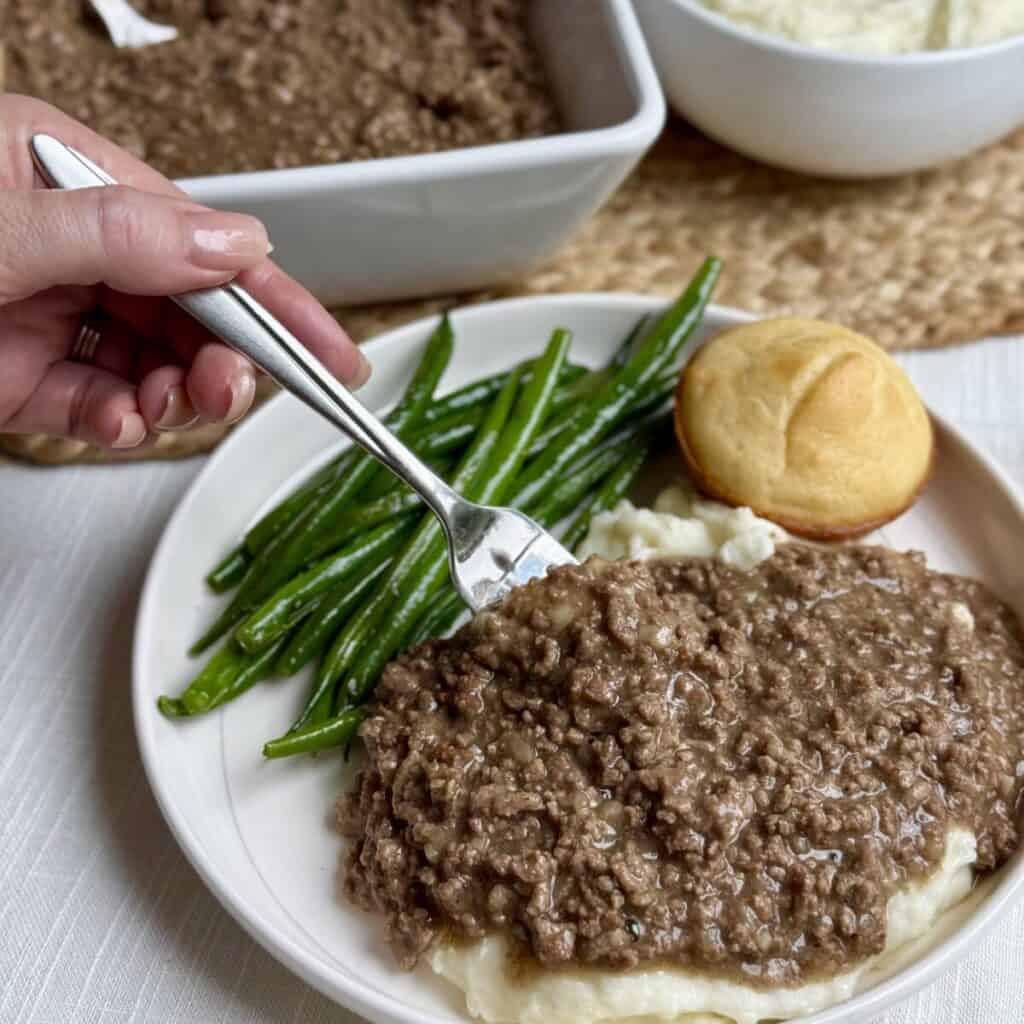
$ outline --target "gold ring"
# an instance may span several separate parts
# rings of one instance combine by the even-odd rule
[[[101,338],[101,333],[95,325],[86,320],[81,325],[75,339],[68,357],[70,360],[85,363],[91,362]]]

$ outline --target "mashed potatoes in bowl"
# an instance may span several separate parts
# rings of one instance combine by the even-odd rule
[[[865,55],[886,55],[968,47],[992,42],[1024,32],[1024,5],[1014,0],[699,0],[706,8],[743,27],[778,36],[809,46]]]
[[[1018,0],[975,2],[924,0],[721,0],[638,0],[636,7],[666,95],[676,111],[716,141],[764,163],[811,175],[857,179],[897,175],[929,168],[963,157],[1007,135],[1024,123],[1024,79],[1019,75],[1024,47],[1024,16]]]

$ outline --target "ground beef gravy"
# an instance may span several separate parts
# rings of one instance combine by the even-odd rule
[[[0,41],[6,44],[6,88],[46,99],[172,177],[289,167],[437,151],[542,135],[559,129],[540,60],[527,37],[526,0],[134,0],[133,6],[156,21],[180,28],[178,40],[139,50],[117,50],[82,0],[3,0],[9,11]]]
[[[479,615],[451,639],[425,644],[389,666],[380,685],[378,705],[362,728],[370,763],[339,808],[343,829],[352,840],[345,884],[358,905],[384,912],[395,955],[410,968],[438,936],[472,940],[501,929],[544,968],[573,963],[615,968],[661,963],[735,977],[759,986],[792,985],[839,972],[884,948],[887,900],[895,889],[929,874],[942,861],[947,828],[956,822],[977,833],[980,868],[999,866],[1017,844],[1016,818],[1023,771],[1024,652],[1019,628],[1010,610],[978,582],[927,570],[922,557],[870,546],[828,550],[789,544],[749,574],[703,559],[566,566],[516,592],[499,608]]]

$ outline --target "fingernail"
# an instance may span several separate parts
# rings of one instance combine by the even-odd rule
[[[372,375],[372,365],[362,352],[358,352],[358,361],[354,377],[350,386],[354,390],[361,388],[367,383]]]
[[[185,429],[195,424],[199,418],[192,404],[184,387],[179,385],[173,387],[168,391],[163,411],[154,426],[156,430],[167,432]]]
[[[122,417],[120,432],[112,447],[116,449],[125,449],[137,447],[145,440],[147,433],[146,423],[139,413],[127,413]]]
[[[270,244],[264,227],[259,221],[246,215],[208,211],[201,211],[187,214],[191,245],[190,259],[196,266],[213,270],[231,270],[254,264],[265,258],[270,250]]]
[[[224,422],[231,425],[241,419],[250,407],[255,393],[255,376],[251,368],[246,367],[237,371],[233,377],[230,384],[231,403]]]

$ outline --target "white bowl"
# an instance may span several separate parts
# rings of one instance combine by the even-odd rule
[[[304,979],[375,1024],[469,1024],[462,999],[424,968],[410,974],[399,970],[384,945],[382,922],[359,912],[336,891],[341,840],[329,823],[332,801],[352,779],[338,756],[267,763],[260,754],[261,743],[293,719],[308,692],[309,676],[265,685],[215,713],[187,722],[167,722],[154,707],[157,694],[178,692],[197,668],[184,651],[221,606],[201,578],[290,479],[328,458],[340,441],[337,431],[289,395],[280,395],[247,421],[222,444],[193,483],[169,522],[150,566],[136,623],[133,680],[135,723],[145,769],[165,818],[188,857],[217,898],[261,944]],[[893,548],[924,550],[934,568],[986,579],[1024,618],[1024,501],[1006,477],[946,424],[937,428],[939,454],[932,484],[913,508],[875,536]],[[445,391],[538,354],[556,325],[574,331],[573,359],[590,366],[603,365],[640,316],[663,312],[666,302],[634,295],[548,295],[475,306],[453,314],[457,344],[443,384]],[[861,1024],[921,987],[976,947],[980,935],[1014,904],[1024,886],[1024,848],[931,933],[887,967],[894,975],[870,975],[870,988],[850,1000],[806,1018],[802,1024]],[[400,394],[437,321],[431,318],[404,327],[368,343],[376,372],[360,396],[375,411],[388,407]],[[698,338],[749,319],[737,311],[711,306]]]
[[[858,178],[890,175],[923,169],[960,157],[1002,137],[1024,122],[1024,34],[984,46],[897,56],[868,57],[815,49],[742,28],[692,0],[636,0],[636,7],[664,87],[674,109],[717,140],[749,156],[780,167],[823,176]]]
[[[548,137],[431,154],[291,169],[190,178],[178,182],[200,203],[252,213],[263,220],[275,245],[275,259],[326,303],[358,303],[468,290],[519,276],[552,255],[621,183],[659,134],[665,118],[665,100],[629,0],[533,0],[529,24],[567,131]]]

